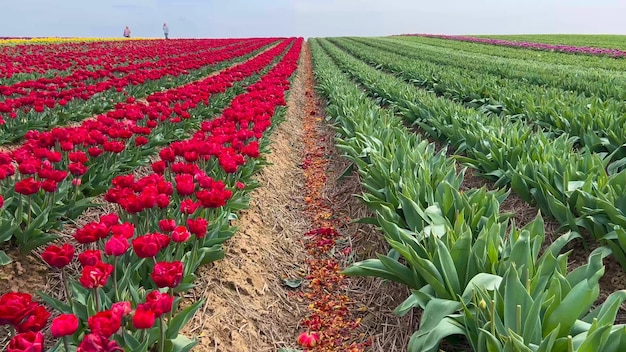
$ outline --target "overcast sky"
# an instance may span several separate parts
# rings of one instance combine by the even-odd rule
[[[169,24],[171,37],[197,37],[340,36],[344,35],[377,36],[406,33],[464,34],[585,33],[626,34],[626,0],[442,0],[262,0],[0,0],[0,36],[61,36],[104,37],[121,36],[124,26],[129,24],[133,36],[146,37],[162,36],[161,26],[164,21]]]

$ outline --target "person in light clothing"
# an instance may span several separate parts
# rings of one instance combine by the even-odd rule
[[[166,41],[168,39],[169,29],[167,23],[163,23],[163,30]]]
[[[123,33],[123,36],[127,38],[130,38],[131,32],[129,28],[129,26],[126,26]]]

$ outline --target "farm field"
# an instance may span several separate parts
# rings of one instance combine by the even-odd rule
[[[543,43],[549,44],[566,45],[583,46],[603,48],[612,48],[626,50],[626,36],[620,35],[577,35],[571,34],[551,35],[529,34],[527,35],[476,35],[473,37],[478,37],[500,39],[516,41],[523,41]]]
[[[605,52],[547,51],[543,48],[502,46],[426,36],[279,38],[141,40],[8,39],[0,49],[0,348],[9,351],[412,351],[626,351],[626,98],[625,58],[606,56]],[[621,50],[622,38],[595,36],[492,36],[498,39]]]

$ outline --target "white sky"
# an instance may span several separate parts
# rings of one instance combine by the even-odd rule
[[[407,0],[267,0],[24,0],[0,0],[0,36],[95,36],[100,37],[121,36],[124,26],[129,25],[134,36],[157,37],[162,35],[161,26],[164,21],[169,23],[171,37],[199,37],[338,36],[346,35],[377,36],[406,33],[469,34],[597,33],[626,34],[626,0],[527,0],[523,1],[493,0],[466,1],[460,0],[411,1]]]

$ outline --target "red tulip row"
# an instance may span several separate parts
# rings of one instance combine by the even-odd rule
[[[4,89],[8,93],[15,95],[16,92],[21,92],[25,86],[32,87],[30,91],[22,91],[27,95],[8,98],[0,102],[0,125],[4,125],[0,131],[0,142],[4,140],[9,141],[21,135],[15,129],[26,132],[27,130],[45,128],[53,124],[64,123],[61,119],[73,121],[103,110],[117,101],[124,98],[125,94],[119,94],[125,90],[127,94],[131,86],[140,86],[152,82],[157,83],[145,88],[149,91],[160,90],[164,82],[157,81],[166,77],[170,79],[183,75],[188,75],[190,70],[195,70],[246,55],[276,40],[271,38],[244,42],[215,50],[207,51],[210,47],[198,50],[198,46],[191,51],[172,56],[178,50],[164,51],[158,61],[130,65],[114,70],[104,69],[90,72],[82,71],[70,76],[47,79],[45,83],[22,82]],[[109,92],[108,96],[103,96],[95,105],[93,100],[97,93]],[[137,95],[142,96],[143,91],[139,91]],[[160,42],[153,41],[156,45]],[[196,44],[202,45],[202,41]]]
[[[108,200],[121,205],[118,212],[100,217],[99,221],[88,224],[76,231],[74,237],[78,243],[87,243],[96,248],[77,254],[83,270],[78,278],[66,278],[66,302],[42,295],[45,301],[63,313],[52,321],[51,334],[58,339],[55,349],[63,345],[66,351],[76,347],[78,352],[105,351],[148,351],[156,346],[158,351],[187,351],[197,343],[178,333],[203,302],[196,302],[186,308],[177,310],[179,300],[174,293],[191,289],[195,271],[200,264],[222,258],[220,245],[234,233],[229,223],[230,212],[241,208],[248,183],[258,166],[259,146],[268,143],[262,137],[269,127],[278,107],[285,105],[285,91],[289,89],[289,78],[296,69],[302,43],[299,37],[280,62],[243,94],[237,96],[218,118],[205,121],[191,138],[174,143],[160,152],[160,158],[152,164],[153,173],[139,179],[131,175],[116,176],[107,194]],[[47,325],[50,314],[41,304],[34,303],[31,296],[18,293],[8,293],[0,298],[0,324],[10,324],[16,331],[7,348],[8,352],[43,351],[43,329]],[[65,279],[65,266],[74,260],[75,247],[68,245],[47,247],[41,257],[51,266],[60,270]]]
[[[55,93],[64,88],[71,87],[84,86],[86,81],[94,82],[141,70],[164,66],[157,63],[165,59],[197,53],[206,53],[232,45],[242,45],[252,40],[242,40],[228,39],[226,40],[197,40],[193,42],[173,41],[165,43],[154,41],[145,41],[149,46],[145,44],[138,48],[132,45],[125,48],[124,56],[120,56],[121,53],[95,52],[88,52],[81,53],[83,57],[72,57],[72,70],[63,75],[57,72],[51,77],[39,75],[33,78],[12,82],[8,80],[3,80],[4,85],[0,85],[0,101],[3,101],[9,97],[26,96],[36,91],[49,91]],[[7,58],[12,61],[16,58]],[[57,46],[51,43],[52,47]]]
[[[53,240],[54,236],[43,232],[60,224],[60,217],[76,217],[90,204],[90,195],[99,194],[117,172],[129,170],[147,162],[146,158],[156,151],[157,146],[182,137],[186,131],[197,122],[197,114],[202,113],[202,105],[207,105],[210,111],[209,100],[219,93],[223,93],[236,82],[241,81],[257,73],[283,52],[290,42],[285,40],[278,45],[246,62],[229,68],[214,76],[173,89],[155,93],[147,97],[147,103],[137,102],[131,98],[111,111],[92,120],[84,121],[79,127],[59,127],[46,132],[32,131],[27,134],[25,143],[11,153],[0,153],[0,193],[4,198],[4,206],[0,215],[0,242],[10,239],[12,234],[19,245],[26,251]]]
[[[53,44],[4,46],[0,54],[0,77],[4,81],[18,81],[33,74],[42,75],[72,73],[77,69],[85,69],[90,70],[104,65],[104,68],[111,68],[120,63],[122,64],[152,60],[157,57],[174,55],[176,49],[183,53],[195,50],[198,46],[207,47],[214,47],[225,46],[242,41],[242,39],[204,39],[202,40],[180,40],[170,41],[165,45],[159,43],[160,41],[142,40],[124,41],[78,42]]]

